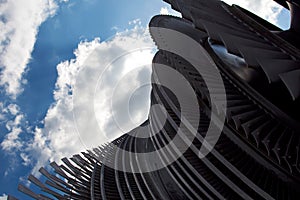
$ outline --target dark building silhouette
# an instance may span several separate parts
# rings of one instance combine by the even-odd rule
[[[291,29],[284,31],[244,9],[236,5],[230,6],[218,0],[185,0],[165,0],[176,10],[182,13],[182,18],[161,15],[153,17],[149,25],[151,34],[159,49],[153,60],[151,105],[161,105],[150,111],[148,120],[140,126],[109,144],[75,155],[69,159],[62,159],[64,164],[59,165],[54,162],[50,164],[55,173],[49,172],[44,168],[39,169],[47,181],[43,182],[33,176],[28,178],[33,184],[41,189],[42,193],[36,193],[23,185],[19,185],[19,190],[36,199],[209,199],[300,199],[300,132],[299,98],[300,99],[299,1],[276,1],[292,11]],[[173,85],[180,88],[180,82],[163,70],[162,65],[181,74],[194,91],[199,106],[195,109],[192,104],[192,99],[185,90],[181,90],[184,97],[180,98],[166,85]],[[198,43],[205,52],[200,52],[185,46],[181,39],[163,34],[164,29],[178,32]],[[189,60],[173,51],[171,45],[181,44],[184,52],[190,52],[205,63],[196,61],[196,66]],[[177,138],[177,144],[187,144],[186,139],[177,136],[180,131],[190,139],[191,133],[189,125],[197,128],[197,133],[190,141],[188,147],[180,146],[173,147],[168,144]],[[221,85],[214,75],[200,73],[197,67],[204,68],[208,66],[217,69],[222,79]],[[220,134],[207,135],[209,129],[217,132],[218,117],[225,111],[225,121]],[[206,141],[214,146],[204,157],[199,154]],[[220,110],[217,104],[224,101],[226,105],[224,110]],[[138,137],[147,133],[149,137]],[[165,151],[158,151],[168,145]],[[185,119],[189,122],[181,124]],[[150,152],[155,156],[149,157]],[[182,154],[177,153],[183,149]],[[225,88],[225,94],[221,91]]]

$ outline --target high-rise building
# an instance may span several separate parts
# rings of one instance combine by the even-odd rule
[[[300,12],[299,1],[293,0],[287,1],[276,1],[291,11],[291,29],[284,31],[237,5],[230,6],[218,0],[166,0],[173,8],[182,14],[182,18],[161,15],[153,17],[149,25],[151,34],[159,49],[153,60],[152,75],[151,107],[148,120],[138,127],[109,144],[75,155],[69,159],[62,159],[64,164],[59,165],[54,162],[50,164],[55,173],[49,172],[43,167],[39,170],[47,180],[43,182],[33,176],[28,178],[33,184],[41,189],[42,193],[36,193],[23,185],[19,185],[19,190],[36,199],[213,199],[300,199],[300,117],[299,113],[300,91]]]

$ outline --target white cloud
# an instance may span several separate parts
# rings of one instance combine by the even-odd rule
[[[4,87],[7,95],[14,98],[22,91],[22,78],[26,70],[26,66],[30,60],[32,51],[36,40],[38,29],[42,22],[48,17],[54,14],[57,6],[53,0],[9,0],[0,2],[0,68],[1,72],[0,79],[0,86]]]
[[[8,196],[6,194],[2,194],[2,196],[0,196],[0,200],[7,200]]]
[[[24,153],[21,153],[20,156],[23,162],[21,163],[25,166],[28,166],[29,165],[31,161],[29,157],[29,156]]]
[[[131,115],[136,117],[131,117],[136,123],[130,123],[128,115],[128,109],[124,109],[128,104],[126,94],[144,83],[150,82],[151,66],[155,46],[152,41],[147,29],[138,26],[139,22],[134,21],[135,27],[122,33],[117,33],[115,37],[108,41],[101,41],[97,38],[90,42],[84,41],[80,43],[74,53],[77,58],[60,63],[57,67],[58,76],[54,93],[55,102],[50,107],[44,120],[44,128],[37,128],[34,132],[34,138],[27,149],[38,162],[33,170],[34,175],[38,171],[39,167],[43,166],[50,160],[58,161],[63,157],[67,157],[86,149],[100,145],[118,136],[125,130],[130,130],[147,118],[148,110],[150,106],[150,88],[144,87],[135,92],[131,101],[137,102],[135,105],[130,107]],[[111,111],[111,98],[114,93],[114,103]],[[124,126],[129,123],[130,125]]]
[[[20,110],[19,106],[15,104],[9,104],[7,108],[7,110],[8,110],[10,114],[14,116],[18,114]]]
[[[25,1],[21,0],[0,1],[0,72],[0,87],[9,98],[14,99],[23,91],[22,85],[27,82],[23,77],[26,72],[28,63],[29,63],[36,39],[39,27],[47,18],[54,15],[57,8],[56,2],[67,2],[67,0],[29,0]],[[0,144],[0,148],[10,155],[9,161],[10,165],[9,169],[6,170],[5,175],[14,170],[15,166],[18,165],[17,161],[20,156],[24,165],[28,165],[30,160],[28,155],[24,153],[19,155],[19,151],[24,151],[28,144],[21,138],[24,127],[25,117],[20,111],[20,108],[15,104],[10,104],[8,105],[1,102],[0,105],[0,115],[1,125],[4,124],[8,132]]]
[[[20,111],[20,109],[18,105],[12,103],[8,105],[4,104],[6,103],[0,102],[0,121],[1,119],[0,123],[1,125],[6,123],[12,115],[12,117],[15,117]]]
[[[22,134],[22,130],[21,126],[24,119],[24,115],[20,112],[20,108],[15,104],[10,104],[6,107],[5,108],[3,104],[0,105],[4,118],[8,116],[13,116],[13,120],[8,120],[5,125],[6,129],[9,131],[6,135],[4,139],[1,143],[0,145],[2,149],[9,153],[14,153],[14,150],[19,150],[23,147],[24,143],[20,137],[21,132]]]
[[[23,161],[23,165],[28,165],[29,163],[29,157],[24,153],[21,155],[18,154],[23,151],[27,144],[22,135],[24,132],[23,126],[25,121],[25,117],[23,113],[21,112],[19,107],[15,104],[4,105],[3,103],[0,103],[0,108],[2,115],[2,119],[3,117],[1,124],[5,125],[7,132],[2,142],[0,142],[0,147],[2,151],[9,155],[8,160],[7,159],[9,166],[5,171],[4,176],[6,176],[10,173],[14,171],[19,164],[19,158],[20,156]]]
[[[169,11],[167,7],[162,7],[160,11],[160,14],[164,15],[168,15],[169,13]]]
[[[33,169],[32,168],[32,173],[37,176],[41,176],[40,175],[38,172],[39,168],[46,165],[49,160],[57,159],[55,156],[56,152],[51,152],[52,149],[51,148],[47,143],[47,136],[43,135],[42,130],[43,129],[36,128],[34,135],[34,138],[31,144],[28,145],[27,152],[33,157],[35,162],[36,162]],[[68,143],[67,143],[63,145],[68,147]],[[62,158],[61,156],[60,159]]]
[[[161,15],[171,15],[181,17],[181,13],[178,12],[172,9],[170,5],[163,7],[161,7],[160,12]]]
[[[2,149],[8,152],[12,152],[15,150],[20,150],[23,146],[24,142],[23,144],[21,137],[20,139],[20,134],[22,133],[22,129],[20,126],[22,121],[24,117],[22,114],[18,114],[13,121],[11,120],[6,123],[6,129],[11,132],[6,134],[5,138],[0,145]]]
[[[5,119],[5,110],[3,102],[0,102],[0,124],[2,124]]]
[[[272,23],[278,25],[278,16],[282,10],[283,8],[273,0],[245,0],[241,1],[231,0],[222,0],[225,2],[229,4],[235,4],[240,6],[254,13]]]

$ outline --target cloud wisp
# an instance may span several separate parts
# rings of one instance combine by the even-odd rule
[[[25,1],[21,0],[0,1],[0,68],[0,87],[4,88],[5,94],[14,99],[22,92],[22,84],[27,83],[23,78],[28,63],[29,63],[36,39],[39,26],[50,16],[54,15],[57,8],[56,3],[52,0],[29,0]]]

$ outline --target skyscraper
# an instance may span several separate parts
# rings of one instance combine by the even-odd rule
[[[182,18],[161,15],[153,17],[149,25],[151,34],[159,49],[153,60],[152,77],[151,107],[148,120],[138,127],[109,144],[75,155],[71,159],[63,158],[63,165],[59,165],[54,162],[50,164],[56,174],[50,173],[43,167],[39,170],[47,179],[44,183],[33,176],[29,176],[29,180],[44,192],[37,195],[25,186],[19,185],[19,190],[36,199],[217,199],[298,199],[300,195],[299,186],[300,161],[299,110],[300,84],[299,1],[276,1],[292,11],[291,29],[284,31],[244,9],[234,5],[230,6],[220,1],[193,0],[168,0],[174,9],[182,13]]]

